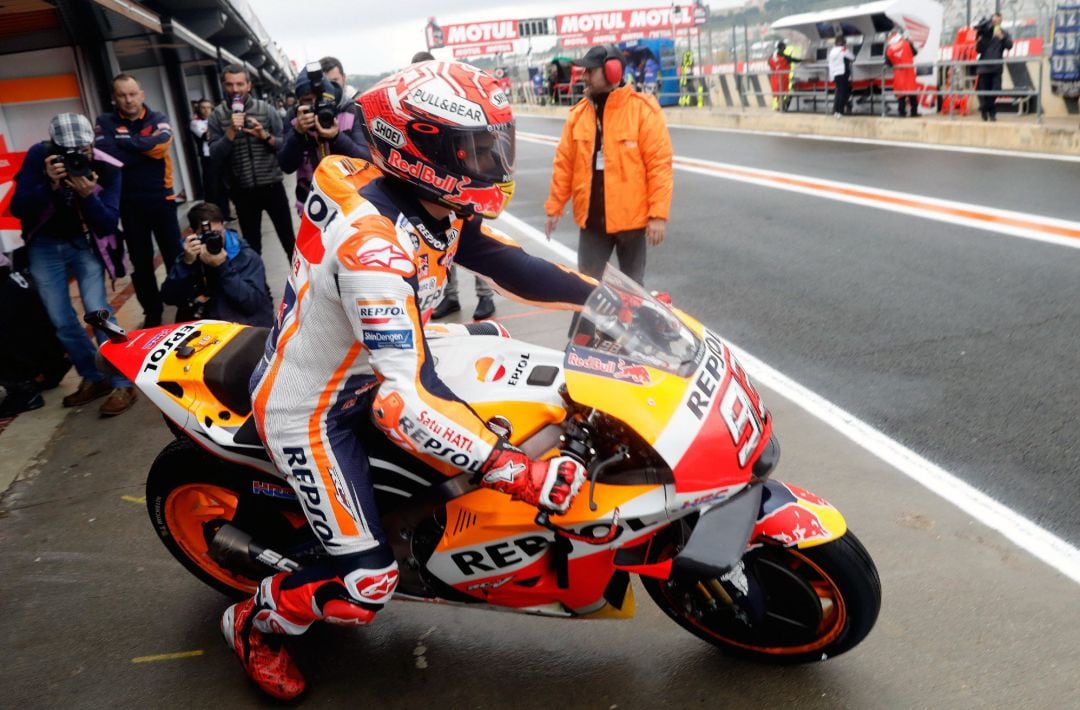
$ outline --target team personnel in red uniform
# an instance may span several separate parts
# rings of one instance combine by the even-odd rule
[[[483,226],[483,218],[498,216],[513,193],[514,125],[508,100],[493,78],[464,63],[431,61],[415,64],[380,83],[358,99],[373,159],[383,174],[362,161],[339,156],[324,159],[315,172],[298,233],[290,277],[264,359],[253,377],[253,414],[271,457],[295,488],[311,524],[333,561],[264,579],[255,597],[227,609],[222,620],[223,633],[260,689],[284,700],[302,693],[305,682],[277,635],[303,633],[315,621],[354,625],[368,623],[393,594],[398,578],[397,564],[379,522],[364,444],[354,434],[359,418],[369,418],[398,445],[448,477],[470,470],[480,483],[548,511],[565,512],[585,476],[582,464],[566,455],[535,462],[495,433],[439,379],[422,326],[442,295],[449,267],[455,260],[517,298],[553,307],[578,308],[596,286],[592,279],[526,254],[516,244]],[[436,447],[422,446],[427,427],[460,434]]]
[[[785,41],[779,40],[774,52],[768,59],[770,85],[773,93],[773,110],[787,111],[791,98],[789,94],[791,81],[791,69],[792,63],[801,62],[786,45]]]
[[[916,80],[916,72],[913,63],[917,50],[911,41],[898,29],[894,29],[890,34],[885,52],[885,62],[893,68],[893,91],[898,100],[898,117],[907,117],[906,106],[910,103],[911,116],[915,118],[918,114],[918,84]]]

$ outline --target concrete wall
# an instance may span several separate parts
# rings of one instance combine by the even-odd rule
[[[771,132],[861,138],[905,142],[989,148],[1030,152],[1075,155],[1080,156],[1080,118],[1048,119],[1041,125],[1036,124],[1034,117],[1003,118],[994,124],[967,117],[953,120],[940,116],[901,119],[872,116],[852,116],[839,120],[820,114],[798,113],[781,113],[754,108],[741,111],[725,109],[665,108],[664,112],[670,124]],[[568,107],[521,107],[521,114],[566,116]]]

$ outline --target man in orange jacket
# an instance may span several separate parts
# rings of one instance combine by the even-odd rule
[[[638,283],[643,283],[647,246],[657,246],[664,240],[672,195],[672,148],[666,122],[654,96],[635,92],[632,86],[620,86],[624,70],[622,54],[611,45],[592,47],[577,64],[585,68],[586,97],[572,108],[555,155],[549,196],[545,204],[547,236],[555,229],[567,201],[572,198],[574,219],[579,228],[578,270],[593,276],[601,276],[613,250],[617,253],[619,268]]]

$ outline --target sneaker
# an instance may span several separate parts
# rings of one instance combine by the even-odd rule
[[[100,397],[107,395],[112,391],[111,385],[106,377],[96,382],[93,382],[83,379],[78,388],[75,392],[63,398],[62,403],[64,407],[72,407],[81,406]]]
[[[460,311],[460,303],[454,299],[443,299],[432,313],[432,319],[441,319],[453,313]]]
[[[472,315],[473,320],[482,320],[491,317],[495,312],[496,308],[492,296],[485,296],[480,298],[476,307]]]
[[[134,387],[113,388],[108,398],[104,401],[98,411],[102,417],[110,417],[118,415],[130,409],[136,401],[136,395]]]
[[[0,397],[0,418],[13,417],[21,413],[34,410],[44,406],[44,400],[37,387],[32,381],[10,384],[6,387],[0,387],[3,393]]]
[[[254,597],[226,608],[221,620],[221,630],[227,644],[238,656],[247,675],[262,691],[279,700],[292,700],[305,691],[305,681],[300,671],[284,646],[283,640],[278,636],[265,635],[254,627],[252,620],[255,609]]]

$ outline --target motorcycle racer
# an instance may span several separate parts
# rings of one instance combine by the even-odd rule
[[[222,631],[250,677],[265,692],[279,699],[292,699],[304,691],[304,679],[282,642],[283,635],[303,634],[316,620],[348,625],[368,624],[393,594],[398,578],[397,564],[379,522],[364,444],[354,434],[357,418],[369,416],[390,440],[448,477],[470,471],[476,482],[552,513],[565,512],[584,479],[584,465],[568,455],[535,462],[495,433],[439,379],[422,327],[441,296],[453,261],[491,279],[499,290],[524,301],[549,307],[579,309],[597,283],[589,277],[530,255],[482,223],[499,215],[513,194],[514,124],[509,102],[493,78],[463,63],[431,61],[413,65],[381,82],[357,99],[377,169],[356,159],[332,155],[318,166],[301,220],[289,280],[263,359],[252,378],[253,415],[270,457],[295,490],[310,523],[330,555],[330,562],[264,578],[255,597],[231,606],[222,616]]]

